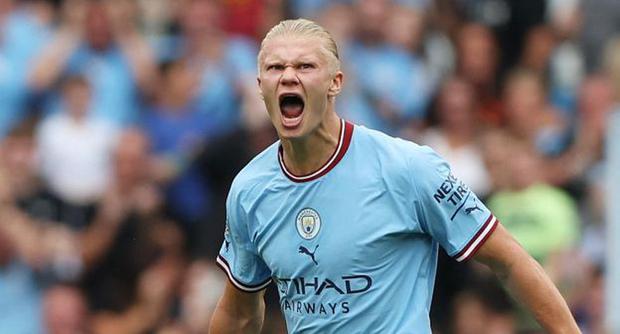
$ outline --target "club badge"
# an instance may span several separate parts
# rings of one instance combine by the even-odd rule
[[[301,210],[298,214],[296,218],[296,224],[297,230],[300,236],[304,239],[309,240],[314,238],[319,233],[321,225],[321,220],[319,215],[314,209],[310,208],[306,208]]]

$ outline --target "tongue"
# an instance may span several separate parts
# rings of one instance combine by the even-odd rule
[[[291,118],[295,118],[301,115],[303,111],[303,107],[301,104],[285,103],[281,108],[284,117]]]

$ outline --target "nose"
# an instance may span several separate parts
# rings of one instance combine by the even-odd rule
[[[286,66],[283,72],[282,73],[281,79],[281,83],[286,86],[291,85],[295,85],[299,83],[299,79],[295,70],[292,66]]]

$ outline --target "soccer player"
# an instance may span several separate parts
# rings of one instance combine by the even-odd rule
[[[344,84],[336,44],[327,31],[310,20],[284,20],[271,29],[262,42],[258,58],[258,84],[270,118],[281,139],[252,160],[234,179],[227,202],[227,222],[224,240],[217,262],[228,276],[229,282],[212,318],[211,333],[259,333],[264,317],[264,290],[272,281],[276,284],[288,331],[294,333],[431,333],[429,316],[439,245],[459,262],[473,258],[487,264],[505,281],[529,308],[543,327],[551,333],[579,333],[565,301],[538,264],[525,252],[467,186],[454,177],[447,163],[430,149],[342,120],[336,113],[334,103]]]

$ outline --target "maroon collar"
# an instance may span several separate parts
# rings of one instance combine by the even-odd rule
[[[354,125],[341,119],[340,132],[337,147],[325,164],[323,165],[315,171],[304,175],[296,175],[288,170],[284,162],[283,149],[281,145],[278,150],[278,160],[283,173],[291,180],[298,183],[312,181],[326,174],[337,165],[344,156],[347,151],[351,141]]]

